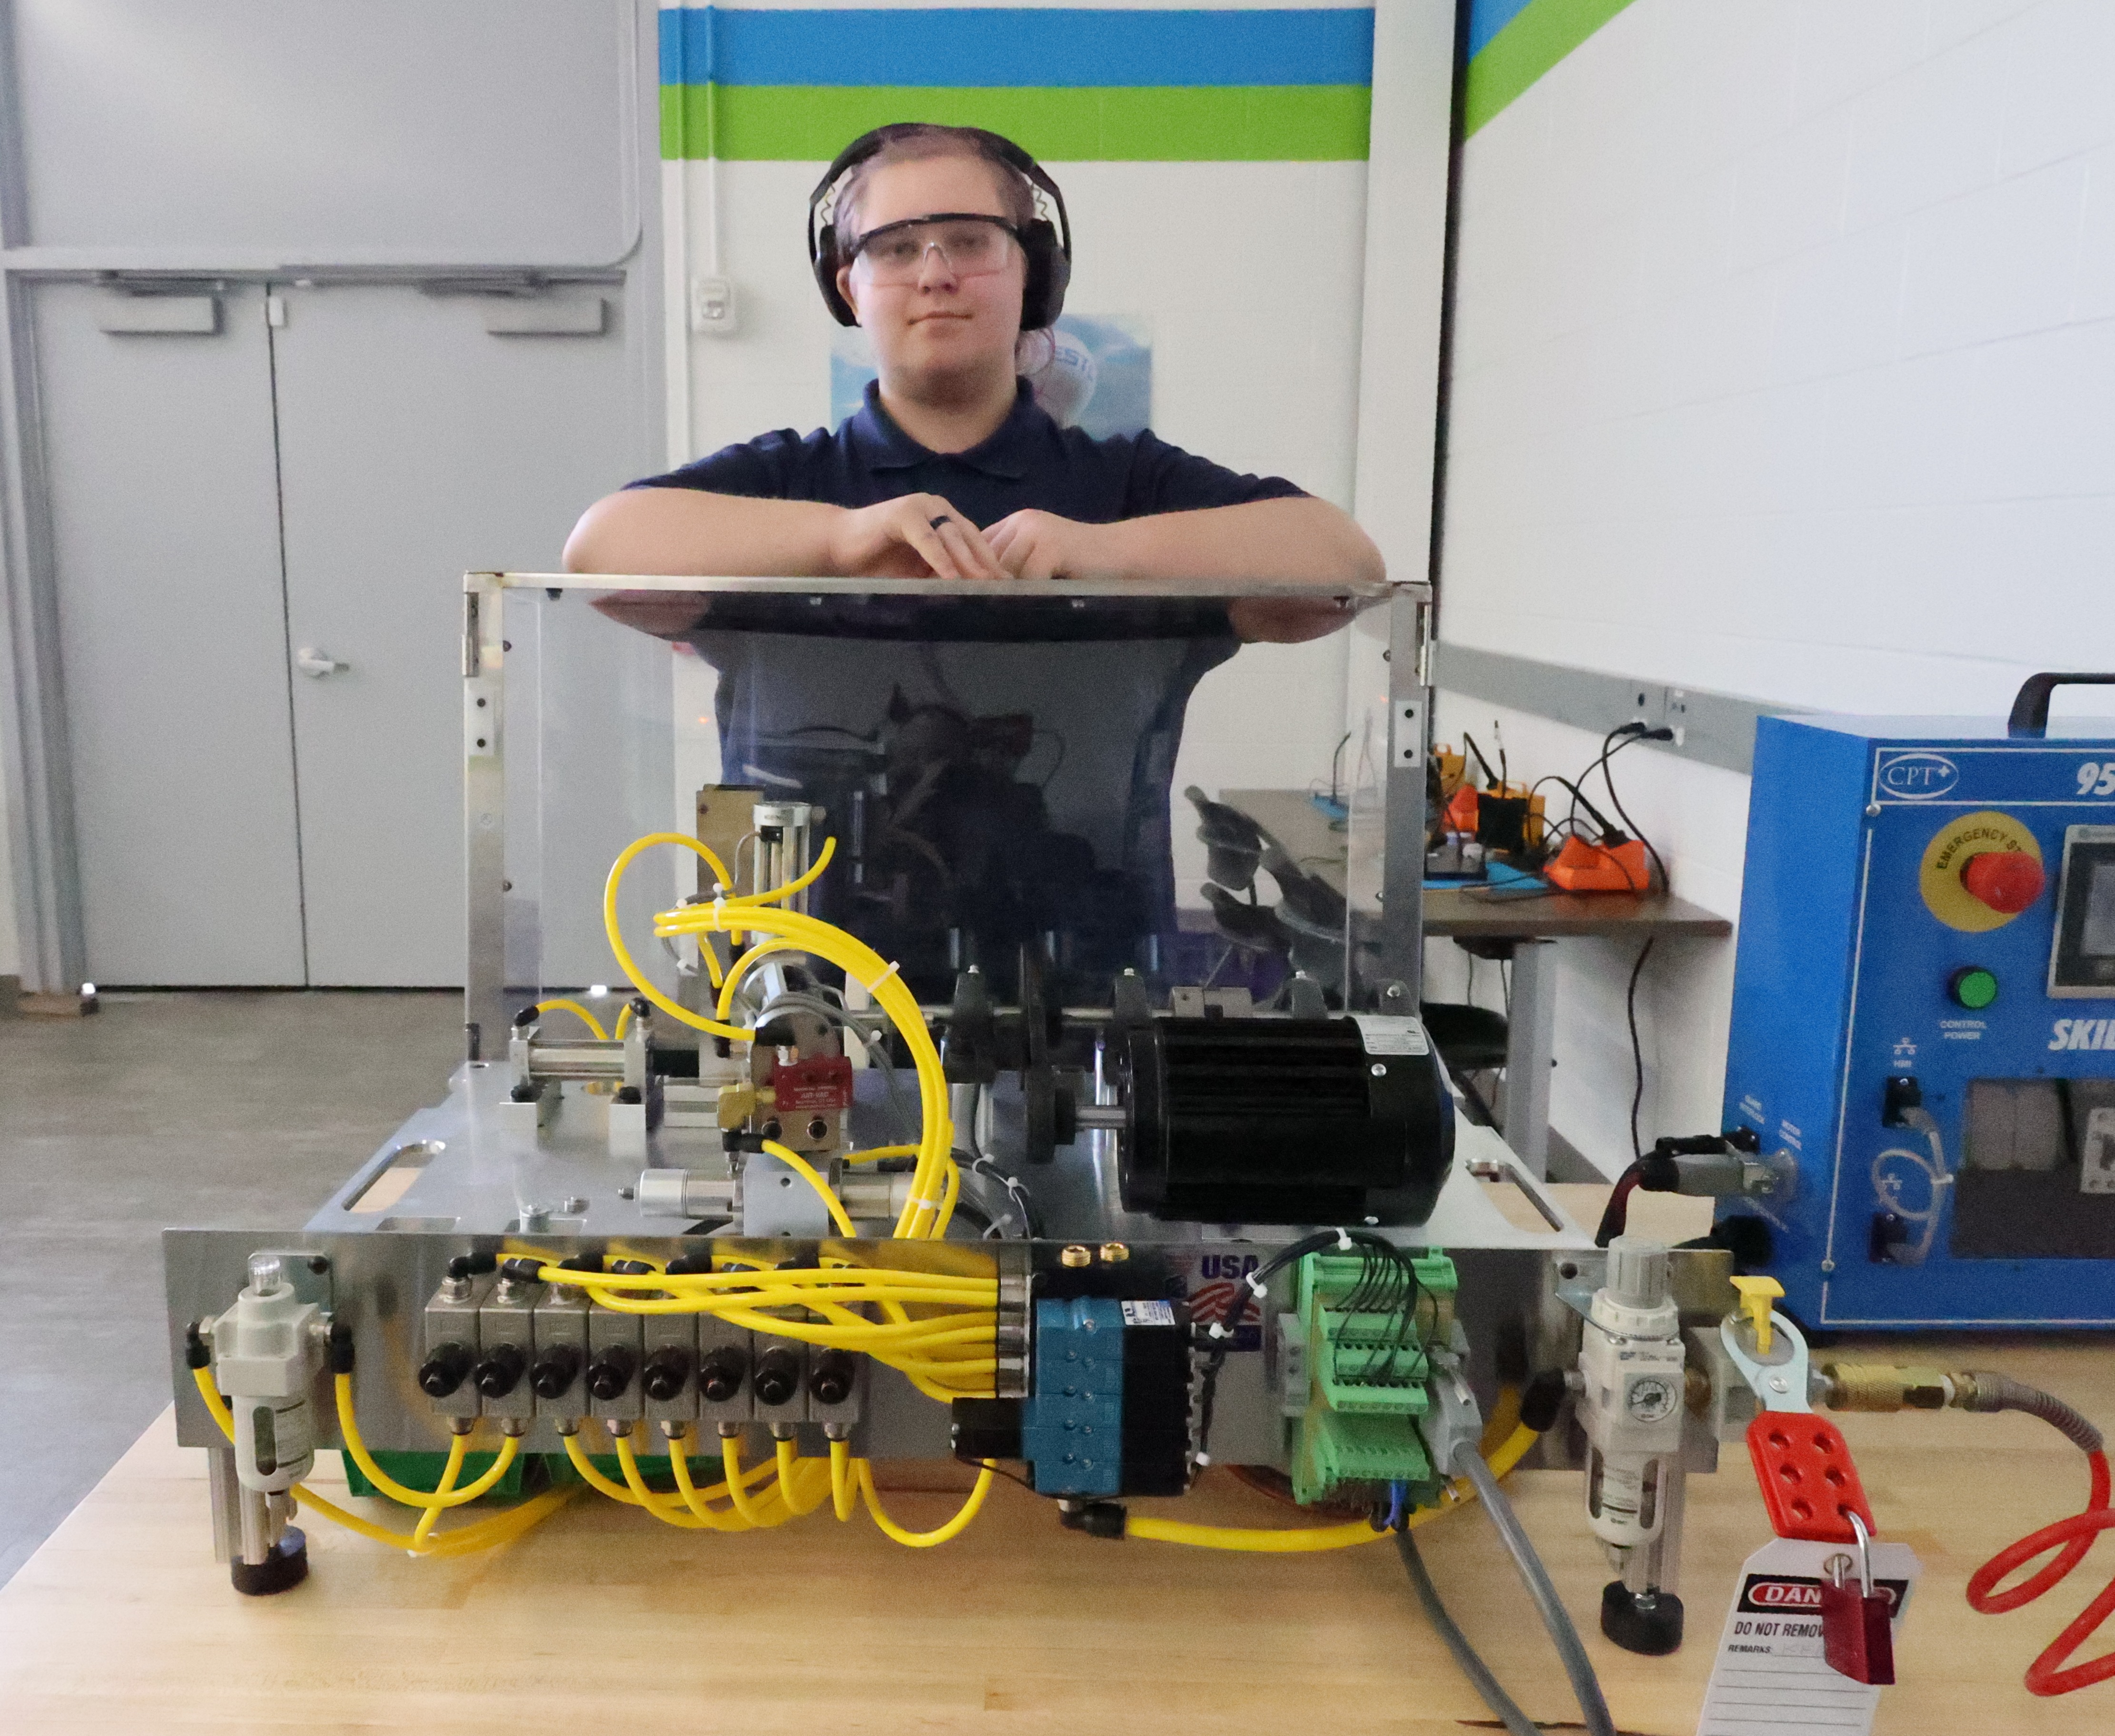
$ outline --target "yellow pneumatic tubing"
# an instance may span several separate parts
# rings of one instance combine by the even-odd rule
[[[333,1383],[341,1436],[347,1452],[378,1491],[401,1505],[427,1509],[443,1509],[466,1504],[484,1496],[502,1479],[518,1452],[518,1437],[505,1436],[493,1464],[475,1481],[461,1489],[429,1493],[412,1489],[392,1479],[374,1461],[360,1434],[354,1412],[352,1376],[348,1373],[336,1374]]]
[[[1134,1517],[1126,1521],[1125,1537],[1226,1550],[1269,1553],[1291,1553],[1324,1550],[1379,1541],[1393,1535],[1388,1529],[1375,1530],[1366,1520],[1358,1520],[1336,1526],[1290,1529],[1225,1528],[1152,1518]],[[1539,1437],[1536,1431],[1521,1425],[1487,1460],[1494,1476],[1504,1476]],[[1406,1519],[1410,1528],[1422,1525],[1475,1499],[1474,1486],[1463,1478],[1448,1484],[1438,1506],[1418,1509]]]
[[[753,1503],[747,1491],[740,1450],[740,1436],[728,1435],[721,1437],[721,1451],[725,1484],[736,1511],[751,1525],[768,1523],[759,1506]]]
[[[597,1040],[608,1040],[608,1034],[597,1017],[583,1004],[576,1000],[562,997],[555,997],[535,1002],[534,1010],[539,1014],[557,1010],[564,1010],[572,1012],[586,1024]],[[620,1037],[623,1034],[624,1025],[621,1018],[617,1033]]]
[[[953,1166],[946,1084],[938,1054],[915,1001],[890,964],[844,930],[776,904],[819,877],[834,854],[834,839],[826,840],[814,866],[797,880],[767,892],[677,907],[657,915],[654,932],[663,939],[724,932],[759,936],[744,961],[752,962],[773,941],[824,958],[861,983],[888,1015],[911,1051],[919,1077],[922,1130],[911,1194],[894,1230],[898,1237],[929,1238],[943,1234],[960,1184]],[[750,1042],[754,1033],[720,1019],[708,1019],[679,1005],[642,977],[622,939],[617,919],[617,895],[623,873],[643,850],[664,842],[693,850],[713,863],[724,886],[725,871],[695,840],[674,831],[645,835],[619,853],[605,886],[603,913],[612,951],[626,977],[647,1000],[680,1022],[728,1040]],[[731,1003],[727,984],[739,980],[739,971],[721,977],[716,961],[710,965],[724,1010]]]
[[[869,1461],[862,1459],[851,1461],[859,1494],[864,1499],[875,1525],[894,1541],[909,1547],[926,1548],[944,1543],[960,1535],[976,1516],[995,1480],[994,1471],[987,1461],[962,1506],[951,1519],[934,1530],[920,1532],[908,1531],[894,1522],[883,1509],[874,1485]]]
[[[467,1435],[459,1432],[452,1434],[451,1443],[443,1470],[434,1492],[438,1496],[445,1496],[455,1489],[456,1480],[462,1468],[466,1450]],[[427,1507],[414,1527],[411,1541],[414,1547],[424,1547],[443,1508],[437,1504]]]
[[[443,1559],[498,1546],[520,1537],[571,1500],[578,1491],[571,1487],[548,1491],[509,1511],[429,1538],[415,1546],[415,1533],[394,1531],[343,1509],[300,1483],[291,1491],[302,1508],[317,1513],[356,1534],[424,1558]],[[225,1436],[233,1441],[233,1418],[206,1370],[193,1370],[195,1382],[207,1408]]]
[[[961,1276],[897,1273],[878,1268],[812,1268],[796,1272],[735,1271],[674,1276],[660,1273],[628,1277],[544,1267],[540,1274],[548,1281],[575,1285],[612,1311],[642,1314],[707,1313],[741,1327],[874,1356],[903,1372],[935,1399],[989,1395],[995,1368],[991,1345],[996,1299],[995,1280]],[[898,1316],[905,1302],[951,1310],[919,1319],[870,1320],[851,1311],[859,1303],[879,1303]]]
[[[791,1437],[779,1437],[774,1442],[774,1454],[779,1495],[794,1517],[803,1517],[816,1509],[832,1493],[827,1483],[814,1497],[803,1500],[795,1487],[798,1463],[796,1442]]]
[[[856,1490],[851,1473],[849,1441],[833,1439],[829,1443],[829,1470],[834,1515],[841,1522],[848,1521],[856,1506]]]
[[[680,1499],[657,1496],[645,1486],[628,1433],[616,1438],[615,1450],[626,1479],[623,1483],[612,1482],[594,1466],[580,1445],[577,1432],[561,1436],[569,1461],[585,1484],[618,1504],[641,1507],[654,1517],[681,1529],[748,1530],[755,1524],[771,1525],[782,1523],[788,1515],[764,1504],[755,1504],[760,1518],[755,1521],[704,1505],[706,1497],[727,1492],[720,1485],[700,1492],[689,1481],[687,1462],[682,1459],[680,1442],[671,1442],[672,1468],[681,1462],[676,1473],[679,1487],[689,1491]],[[773,1468],[766,1464],[748,1474],[751,1481],[770,1476]],[[686,1505],[691,1509],[687,1514],[678,1509]],[[766,1498],[775,1500],[775,1489]]]
[[[837,1195],[805,1158],[776,1140],[765,1139],[762,1142],[763,1152],[787,1166],[805,1179],[822,1200],[837,1231],[848,1239],[856,1238],[854,1225]]]

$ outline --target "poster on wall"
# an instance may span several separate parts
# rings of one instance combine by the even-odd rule
[[[1024,333],[1016,357],[1021,373],[1030,380],[1039,403],[1061,425],[1075,426],[1097,439],[1140,433],[1150,419],[1152,353],[1149,322],[1139,316],[1065,314],[1050,331]],[[867,335],[856,327],[834,334],[831,359],[831,422],[835,425],[859,410],[866,385],[878,376]]]

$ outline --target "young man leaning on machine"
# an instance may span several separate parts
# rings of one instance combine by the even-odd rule
[[[810,198],[809,245],[818,286],[835,318],[866,328],[880,366],[862,408],[833,431],[771,433],[606,497],[584,514],[565,551],[572,570],[617,574],[940,579],[992,584],[990,601],[617,592],[596,605],[617,620],[686,645],[717,671],[716,720],[727,781],[819,806],[842,831],[851,870],[815,889],[816,909],[901,964],[906,983],[943,997],[959,964],[976,964],[1002,994],[1031,938],[1073,996],[1104,992],[1114,971],[1156,969],[1181,930],[1172,862],[1171,785],[1187,703],[1199,680],[1250,640],[1312,640],[1345,625],[1348,589],[1383,576],[1377,549],[1347,515],[1282,479],[1239,474],[1143,433],[1099,441],[1052,418],[1015,364],[1021,336],[1056,322],[1071,266],[1070,226],[1055,181],[1009,140],[976,130],[903,124],[865,135],[838,157]],[[1257,578],[1313,585],[1314,595],[1233,599],[1007,599],[1006,580]]]
[[[570,570],[663,575],[920,576],[963,579],[1258,577],[1312,581],[1319,591],[1383,576],[1380,553],[1347,514],[1281,479],[1241,475],[1144,433],[1101,441],[1057,424],[1016,371],[1021,333],[1051,326],[1058,316],[1071,266],[1070,228],[1054,181],[1011,141],[976,129],[902,123],[864,135],[833,163],[811,202],[810,247],[819,285],[836,318],[867,331],[879,367],[863,408],[833,432],[772,433],[599,500],[581,516],[564,551]],[[1230,611],[1241,639],[1292,641],[1321,636],[1346,619],[1333,598],[1246,600]],[[647,630],[678,634],[699,616],[696,602],[658,593],[615,603],[609,611]]]

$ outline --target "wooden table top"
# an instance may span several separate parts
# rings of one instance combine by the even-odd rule
[[[1729,919],[1684,900],[1663,895],[1547,893],[1530,897],[1491,898],[1478,887],[1428,888],[1424,894],[1423,931],[1434,936],[1503,939],[1667,936],[1722,938],[1733,932]],[[1222,799],[1255,821],[1305,869],[1343,891],[1347,840],[1302,790],[1225,790]]]
[[[1397,1736],[1495,1727],[1420,1615],[1389,1544],[1308,1555],[1237,1555],[1064,1532],[1050,1505],[1004,1482],[963,1538],[930,1551],[902,1550],[860,1516],[845,1527],[822,1513],[779,1531],[735,1537],[673,1531],[587,1494],[510,1549],[454,1560],[417,1560],[313,1520],[310,1580],[281,1597],[243,1600],[211,1556],[204,1453],[177,1448],[166,1413],[0,1594],[0,1727],[7,1732],[496,1731],[664,1727],[694,1732],[1056,1732],[1356,1727]],[[2003,1544],[2083,1505],[2086,1476],[2077,1450],[2030,1417],[1914,1413],[1842,1418],[1884,1535],[1912,1544],[1925,1565],[1875,1729],[1902,1736],[2084,1736],[2115,1728],[2115,1683],[2038,1701],[2020,1685],[2025,1667],[2115,1570],[2112,1543],[2040,1602],[2002,1618],[1974,1615],[1961,1598],[1967,1574]],[[1740,1563],[1769,1533],[1744,1452],[1734,1445],[1715,1475],[1691,1477],[1683,1585],[1690,1637],[1672,1657],[1637,1658],[1602,1641],[1595,1616],[1609,1569],[1584,1523],[1577,1473],[1516,1471],[1507,1485],[1593,1654],[1620,1729],[1648,1736],[1691,1732]],[[1443,1596],[1531,1718],[1577,1728],[1561,1670],[1487,1522],[1471,1505],[1418,1533]],[[2115,1422],[2115,1358],[2104,1340],[1875,1343],[1873,1357],[1997,1368],[2058,1392],[2095,1418]],[[1249,1526],[1302,1521],[1213,1473],[1190,1499],[1134,1508]],[[906,1523],[936,1524],[958,1496],[898,1493],[891,1509]],[[356,1504],[395,1526],[401,1511]],[[1644,1229],[1659,1197],[1639,1196]]]

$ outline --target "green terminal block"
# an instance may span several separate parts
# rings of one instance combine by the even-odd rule
[[[1402,1280],[1400,1267],[1379,1264],[1355,1252],[1311,1254],[1298,1267],[1298,1331],[1305,1349],[1306,1405],[1292,1422],[1291,1477],[1296,1499],[1305,1504],[1335,1497],[1382,1500],[1389,1484],[1402,1482],[1414,1505],[1435,1502],[1444,1479],[1432,1465],[1418,1426],[1429,1408],[1427,1345],[1446,1343],[1452,1331],[1457,1280],[1454,1265],[1443,1254],[1423,1254],[1412,1260],[1417,1282],[1414,1294]]]

